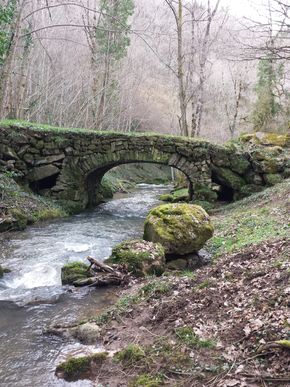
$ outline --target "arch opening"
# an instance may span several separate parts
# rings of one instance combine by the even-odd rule
[[[230,187],[224,184],[215,172],[213,170],[212,175],[212,181],[219,186],[219,189],[215,192],[217,192],[218,198],[217,200],[221,202],[226,202],[230,203],[230,202],[234,201],[234,190]]]
[[[30,182],[29,187],[33,192],[40,195],[45,196],[46,193],[50,193],[48,192],[56,185],[59,174],[59,172],[54,174],[32,182]]]
[[[114,185],[114,179],[122,181],[122,178],[125,183],[123,187],[126,193],[128,189],[132,188],[137,184],[143,183],[152,184],[167,184],[173,181],[177,174],[171,171],[178,171],[178,175],[181,172],[187,182],[187,187],[189,192],[189,196],[192,195],[193,191],[192,183],[189,178],[184,172],[175,167],[171,167],[167,164],[162,163],[138,161],[127,161],[129,162],[113,163],[103,168],[99,168],[92,172],[87,176],[86,183],[88,198],[88,202],[87,207],[90,208],[94,207],[101,203],[104,199],[102,199],[103,194],[109,192],[109,187],[106,186],[106,181]],[[122,193],[122,187],[116,187],[113,186],[113,191],[108,199],[113,197],[113,193],[118,192],[118,188],[119,188]]]

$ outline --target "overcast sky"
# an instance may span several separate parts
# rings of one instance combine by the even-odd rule
[[[264,10],[265,13],[265,5],[263,8],[263,4],[265,4],[266,0],[222,0],[221,3],[224,7],[228,7],[230,11],[230,13],[234,14],[236,16],[242,17],[244,16],[249,18],[256,19],[262,15]]]

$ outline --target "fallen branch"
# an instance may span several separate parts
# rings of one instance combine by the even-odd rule
[[[110,273],[114,273],[114,269],[111,267],[100,262],[93,258],[89,256],[87,258],[90,263],[90,268],[91,268],[96,271],[106,272]]]
[[[129,279],[129,274],[125,267],[121,265],[114,265],[114,267],[109,266],[89,256],[87,258],[90,263],[89,271],[90,277],[80,280],[75,281],[73,284],[77,287],[82,287],[86,286],[93,287],[100,287],[112,285],[124,285],[128,283]]]
[[[262,380],[268,382],[273,382],[286,383],[290,382],[290,375],[286,377],[274,376],[260,374],[258,375],[254,375],[246,373],[242,373],[239,375],[246,377],[248,381],[255,382],[259,382]]]

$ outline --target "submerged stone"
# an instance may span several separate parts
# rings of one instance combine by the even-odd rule
[[[110,264],[125,264],[128,268],[128,270],[137,276],[142,277],[149,275],[160,275],[164,272],[165,268],[165,253],[163,247],[158,243],[154,243],[142,240],[129,240],[115,246],[110,257],[106,262]]]
[[[3,277],[5,273],[10,273],[11,271],[11,270],[4,268],[1,266],[0,267],[0,278],[2,278]]]
[[[159,243],[164,247],[166,254],[174,254],[183,255],[198,251],[204,246],[205,242],[213,236],[213,225],[211,224],[209,216],[202,207],[190,204],[165,204],[151,210],[146,219],[144,227],[144,239],[152,242]]]

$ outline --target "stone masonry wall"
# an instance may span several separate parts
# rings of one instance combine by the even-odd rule
[[[250,139],[245,140],[243,145],[220,146],[201,140],[195,140],[168,136],[139,134],[133,135],[110,133],[79,132],[66,130],[47,130],[28,127],[11,126],[0,128],[0,171],[15,175],[18,182],[38,193],[55,198],[75,212],[84,209],[89,204],[95,204],[96,191],[104,174],[113,167],[121,164],[135,162],[144,162],[164,164],[174,167],[186,174],[190,184],[190,192],[196,199],[212,201],[219,199],[224,200],[237,199],[260,190],[265,186],[275,184],[290,175],[289,150],[288,143],[284,146],[273,146],[273,144],[252,144]]]

